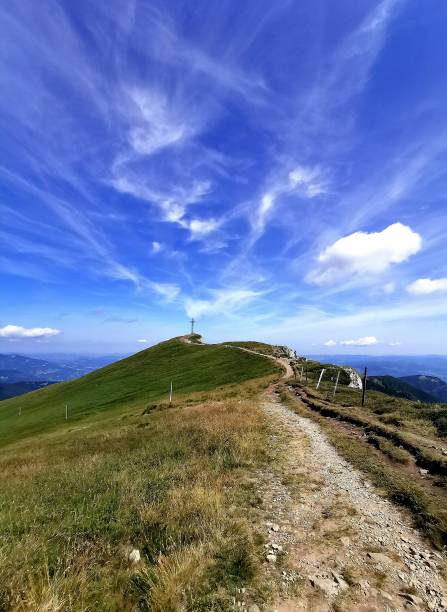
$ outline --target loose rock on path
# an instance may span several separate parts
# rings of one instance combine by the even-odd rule
[[[280,612],[298,610],[327,611],[369,611],[430,610],[436,612],[447,610],[447,584],[442,574],[446,575],[446,559],[429,545],[411,525],[410,519],[390,502],[378,495],[362,474],[340,457],[317,423],[293,412],[281,404],[271,389],[262,405],[271,425],[271,449],[283,446],[285,452],[280,471],[266,470],[259,474],[261,494],[264,500],[264,526],[266,538],[266,570],[279,580],[281,594],[269,610]]]

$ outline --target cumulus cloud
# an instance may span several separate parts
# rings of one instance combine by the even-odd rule
[[[328,347],[333,347],[337,345],[337,342],[331,339],[325,342],[324,345]]]
[[[238,288],[234,289],[214,290],[212,299],[208,300],[204,300],[188,298],[185,301],[185,308],[188,316],[196,317],[213,314],[227,314],[240,308],[250,302],[258,296],[259,292],[246,289],[241,289]]]
[[[307,280],[318,285],[334,284],[338,282],[344,282],[361,276],[381,273],[393,264],[401,263],[420,250],[422,242],[421,236],[409,227],[398,222],[389,226],[382,231],[370,233],[359,231],[339,239],[321,252],[318,257],[317,267],[309,273]]]
[[[147,344],[149,341],[147,339],[143,338],[137,340],[138,343],[142,343]]]
[[[61,330],[56,329],[47,327],[43,328],[36,327],[34,328],[26,328],[21,326],[13,325],[6,325],[0,329],[0,337],[7,338],[15,339],[26,338],[42,338],[55,336],[61,334]]]
[[[361,337],[361,338],[342,341],[340,343],[341,345],[348,346],[370,346],[378,344],[378,339],[374,336],[367,336],[365,337]]]
[[[407,287],[407,291],[412,294],[417,295],[426,295],[434,293],[440,293],[447,292],[447,278],[432,279],[430,278],[422,278],[410,283]]]

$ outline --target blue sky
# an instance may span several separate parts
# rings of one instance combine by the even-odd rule
[[[29,352],[48,351],[128,352],[187,331],[191,315],[207,340],[254,339],[290,344],[300,352],[447,353],[447,81],[445,77],[447,4],[438,0],[336,0],[153,1],[23,0],[2,4],[0,57],[2,92],[0,99],[0,272],[1,278],[0,351]]]

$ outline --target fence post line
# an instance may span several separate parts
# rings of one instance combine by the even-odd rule
[[[172,402],[173,388],[173,383],[171,380],[170,387],[169,400],[169,404],[173,403]]]
[[[362,406],[364,406],[365,402],[366,391],[367,379],[367,367],[365,367],[364,372],[363,382],[362,395]]]
[[[325,368],[324,367],[321,371],[318,381],[317,385],[316,386],[316,390],[318,390],[324,373],[325,372]]]
[[[333,397],[335,397],[336,392],[339,380],[340,372],[340,370],[338,370],[336,379],[333,392]]]

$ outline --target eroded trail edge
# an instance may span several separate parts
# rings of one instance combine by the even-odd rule
[[[266,545],[266,561],[272,573],[276,573],[281,585],[281,594],[270,609],[279,611],[290,610],[402,610],[411,609],[439,611],[447,610],[446,559],[430,546],[411,525],[410,519],[390,502],[376,493],[363,475],[342,458],[330,443],[317,423],[293,412],[281,403],[271,388],[261,403],[271,428],[271,444],[282,448],[281,470],[260,473],[260,492],[265,502],[264,528],[268,541]]]

